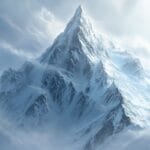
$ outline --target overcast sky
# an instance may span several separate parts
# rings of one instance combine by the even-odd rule
[[[48,47],[50,46],[52,42],[56,35],[62,31],[67,22],[73,14],[76,8],[81,4],[83,7],[92,18],[99,29],[104,29],[107,33],[111,34],[119,39],[124,39],[128,42],[129,41],[137,41],[134,43],[139,44],[144,43],[143,45],[150,42],[150,29],[149,31],[150,23],[150,1],[148,0],[1,0],[0,3],[0,57],[4,53],[10,55],[15,55],[15,57],[21,56],[32,57],[38,56],[42,52]],[[0,66],[4,65],[1,62]]]

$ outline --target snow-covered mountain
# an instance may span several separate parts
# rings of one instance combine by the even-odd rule
[[[16,125],[30,128],[44,126],[54,125],[55,127],[70,133],[77,144],[82,139],[84,142],[83,149],[88,150],[92,150],[110,136],[119,132],[130,125],[142,127],[150,125],[149,116],[150,105],[148,92],[149,90],[150,80],[147,76],[139,60],[135,58],[125,50],[120,48],[114,43],[102,35],[95,34],[85,12],[79,7],[64,31],[55,40],[51,47],[49,47],[43,55],[34,62],[27,62],[18,70],[14,70],[10,69],[4,72],[0,80],[0,106],[6,116]]]

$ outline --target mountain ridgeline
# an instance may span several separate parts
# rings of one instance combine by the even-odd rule
[[[13,120],[13,123],[19,126],[34,128],[33,127],[47,126],[54,123],[63,129],[64,126],[72,132],[77,141],[80,139],[84,139],[83,149],[88,150],[92,150],[104,141],[110,136],[121,131],[130,125],[137,125],[142,126],[141,117],[136,108],[137,101],[144,100],[147,95],[143,91],[139,92],[140,88],[148,88],[147,84],[143,87],[142,81],[145,80],[144,70],[139,60],[136,59],[124,50],[119,48],[111,41],[101,35],[95,34],[91,24],[87,16],[81,7],[79,7],[63,32],[57,37],[53,43],[40,58],[33,62],[25,62],[23,66],[18,70],[14,70],[10,69],[4,72],[0,80],[0,107],[9,119]],[[144,107],[138,111],[144,111]],[[141,81],[138,84],[137,81]]]

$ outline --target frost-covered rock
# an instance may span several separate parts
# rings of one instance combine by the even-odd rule
[[[21,89],[21,88],[25,86],[26,82],[26,75],[23,73],[19,71],[15,71],[15,70],[10,69],[6,71],[5,71],[2,76],[1,79],[0,84],[1,82],[1,92],[4,92],[5,94],[10,93],[14,93]]]

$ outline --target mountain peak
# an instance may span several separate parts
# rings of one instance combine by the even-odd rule
[[[73,31],[77,29],[77,28],[83,26],[81,27],[87,26],[84,28],[88,28],[89,24],[88,26],[89,22],[88,24],[88,19],[86,18],[89,18],[85,16],[87,16],[85,12],[83,10],[82,6],[80,5],[76,10],[72,18],[69,22],[65,30],[65,32],[67,32],[71,30],[73,30]]]
[[[91,23],[89,21],[88,16],[83,10],[82,6],[79,6],[76,10],[73,16],[67,25],[65,29],[56,39],[51,47],[43,54],[41,58],[41,62],[48,62],[49,64],[53,64],[57,63],[57,65],[60,60],[65,61],[69,59],[74,60],[77,64],[77,58],[72,58],[78,55],[78,59],[79,58],[83,59],[84,56],[86,61],[89,59],[86,59],[89,55],[90,56],[92,52],[92,56],[93,55],[95,50],[93,47],[93,46],[95,42],[94,32],[93,32]],[[87,47],[83,49],[82,46],[83,43],[86,43],[83,45],[88,45]],[[62,62],[58,65],[62,64],[60,65],[64,64]],[[75,53],[77,54],[72,54]],[[82,58],[81,56],[82,53]],[[62,55],[61,57],[59,56]],[[65,52],[65,56],[64,54]],[[79,56],[80,54],[80,58]]]
[[[74,17],[75,16],[81,16],[83,11],[82,6],[80,4],[79,7],[76,9]]]

